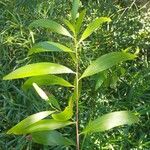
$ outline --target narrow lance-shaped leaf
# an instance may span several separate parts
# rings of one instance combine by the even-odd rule
[[[49,94],[51,95],[48,95],[48,99],[49,98],[47,102],[51,105],[59,110],[61,110],[60,106],[58,102],[58,101],[53,94]]]
[[[105,73],[106,72],[99,72],[101,73],[97,74],[96,78],[96,82],[95,89],[96,90],[101,87],[101,86],[106,78]]]
[[[26,80],[22,87],[25,91],[26,90],[31,87],[32,87],[32,85],[34,82],[38,84],[39,86],[46,85],[46,86],[51,85],[59,85],[67,87],[74,87],[72,84],[62,78],[55,75],[45,75],[41,76],[38,76],[32,77]]]
[[[47,41],[43,41],[45,42],[40,42],[36,44],[29,50],[28,55],[30,55],[34,53],[47,52],[69,52],[69,53],[73,52],[71,49],[59,43]]]
[[[116,65],[121,62],[129,60],[134,60],[132,59],[136,58],[136,55],[130,53],[122,52],[112,52],[107,54],[106,54],[100,57],[91,63],[87,68],[82,75],[80,79],[85,77],[90,76],[105,70],[111,68],[112,66]]]
[[[66,121],[72,118],[73,114],[73,101],[72,96],[70,100],[69,101],[69,105],[64,109],[65,110],[59,113],[54,114],[52,115],[53,119],[57,120],[58,121]]]
[[[82,133],[87,134],[87,133],[102,132],[118,126],[127,124],[130,125],[134,123],[137,123],[138,121],[138,117],[131,112],[129,111],[119,111],[115,112],[109,113],[97,118],[96,120],[90,122],[87,126],[83,131]]]
[[[75,146],[75,142],[74,144],[73,140],[69,139],[65,137],[59,132],[54,130],[55,131],[47,131],[35,132],[31,134],[32,138],[32,140],[36,143],[45,145],[54,146],[62,145],[67,146],[71,145]]]
[[[80,29],[82,25],[82,23],[86,13],[86,12],[85,8],[84,11],[83,9],[81,13],[80,13],[76,23],[76,33],[78,34],[80,31]]]
[[[53,109],[54,107],[58,108],[60,110],[60,105],[58,103],[57,100],[53,97],[52,96],[48,96],[47,93],[44,92],[36,83],[33,83],[33,86],[35,90],[35,89],[39,96],[44,100],[48,102]],[[53,107],[53,106],[55,106]]]
[[[6,80],[21,78],[29,77],[34,76],[44,75],[49,74],[56,74],[71,73],[75,73],[72,70],[62,65],[57,64],[53,63],[46,62],[42,62],[40,63],[36,63],[27,65],[19,68],[5,76],[3,79]]]
[[[27,117],[27,118],[23,120],[13,127],[6,133],[8,134],[23,134],[23,131],[29,126],[37,122],[51,114],[55,112],[53,111],[42,111],[44,112],[40,112]]]
[[[31,125],[21,132],[23,132],[25,134],[35,132],[42,131],[53,130],[57,129],[62,128],[69,125],[74,124],[74,122],[66,121],[67,122],[62,121],[64,122],[53,120],[55,119],[43,119],[45,120],[41,120]]]
[[[35,83],[33,83],[33,86],[36,91],[41,98],[46,101],[49,99],[46,93]]]
[[[79,6],[79,2],[81,1],[77,0],[73,0],[71,14],[73,22],[75,22],[78,12]]]
[[[38,19],[40,20],[36,20],[32,22],[29,26],[30,28],[34,27],[38,27],[47,28],[51,30],[52,32],[56,32],[56,33],[64,35],[70,37],[72,37],[70,33],[67,31],[68,30],[63,27],[63,26],[56,22],[52,20],[46,19]]]
[[[74,25],[70,22],[68,20],[64,19],[64,22],[69,29],[75,34],[75,30]]]
[[[110,18],[106,17],[101,17],[94,20],[94,21],[89,24],[83,33],[81,37],[80,42],[82,41],[91,35],[94,31],[100,27],[101,27],[102,24],[106,22],[110,22],[112,20]]]

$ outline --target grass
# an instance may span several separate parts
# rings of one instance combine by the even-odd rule
[[[149,118],[150,102],[149,104],[150,90],[150,69],[149,65],[150,61],[149,47],[150,41],[149,27],[150,22],[149,18],[150,10],[143,10],[141,6],[134,3],[120,3],[116,1],[105,1],[101,2],[100,0],[94,1],[91,0],[87,1],[83,1],[83,5],[87,8],[87,17],[84,19],[86,24],[97,16],[110,16],[114,22],[109,26],[104,26],[104,30],[99,30],[84,43],[86,47],[82,53],[81,57],[82,57],[81,67],[85,68],[90,61],[105,53],[112,51],[119,51],[131,47],[131,52],[140,49],[139,58],[134,62],[126,64],[123,67],[125,71],[125,75],[123,76],[117,74],[118,78],[115,83],[110,69],[108,78],[108,82],[103,85],[98,91],[92,91],[95,85],[94,79],[88,79],[83,88],[84,90],[81,97],[81,103],[85,103],[86,107],[82,107],[80,117],[84,118],[81,122],[80,128],[82,129],[86,124],[86,120],[97,118],[95,117],[111,111],[120,110],[131,110],[137,112],[140,116],[140,123],[133,126],[116,128],[110,131],[103,133],[99,133],[88,136],[85,141],[84,149],[89,150],[93,149],[94,150],[125,150],[148,150],[150,146],[150,138],[148,134],[150,123]],[[63,65],[64,56],[59,55],[59,60],[55,59],[55,54],[50,55],[46,53],[39,55],[33,59],[27,58],[27,52],[33,43],[31,36],[31,34],[28,29],[28,24],[34,20],[40,18],[60,19],[60,23],[63,19],[62,15],[69,17],[68,13],[70,8],[70,2],[66,0],[55,0],[51,0],[40,2],[36,1],[32,2],[28,0],[24,1],[19,0],[15,1],[5,0],[0,2],[1,11],[0,24],[1,31],[0,36],[0,43],[1,47],[0,54],[0,80],[7,73],[18,67],[28,63],[40,60],[46,60],[53,59],[56,61],[60,61]],[[6,135],[6,131],[11,127],[27,116],[36,112],[43,110],[48,109],[48,105],[45,103],[32,91],[28,93],[24,93],[21,88],[23,81],[21,80],[9,81],[1,81],[0,82],[0,140],[0,150],[25,150],[32,150],[37,149],[46,150],[55,148],[46,147],[32,143],[29,137],[21,136],[12,136]],[[43,30],[39,30],[34,33],[36,42],[41,40],[48,39],[50,40],[52,36],[57,42],[58,36],[47,32]],[[65,92],[66,89],[60,88],[56,96],[60,98],[66,97]],[[50,87],[49,91],[53,92]],[[61,40],[65,42],[65,38]],[[64,149],[59,147],[58,149]]]

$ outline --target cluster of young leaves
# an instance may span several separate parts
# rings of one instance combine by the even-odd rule
[[[73,120],[74,114],[74,99],[76,99],[76,96],[73,92],[68,101],[68,105],[62,112],[59,103],[54,96],[50,96],[41,88],[38,86],[49,85],[58,85],[68,87],[72,87],[76,90],[76,83],[72,84],[57,75],[58,74],[70,74],[75,75],[79,73],[63,65],[58,64],[50,62],[40,62],[31,64],[21,67],[10,73],[3,78],[5,80],[9,80],[23,78],[29,77],[28,78],[22,87],[26,90],[33,86],[41,98],[49,103],[53,111],[45,111],[37,113],[28,117],[10,129],[7,133],[10,134],[31,134],[33,141],[42,144],[54,146],[55,145],[63,145],[67,146],[76,144],[72,140],[65,137],[59,132],[55,130],[62,128],[66,126],[75,124],[75,121]],[[47,19],[40,19],[33,22],[29,25],[30,30],[38,27],[42,28],[46,28],[53,32],[66,36],[72,40],[77,42],[75,46],[80,44],[82,47],[82,42],[98,29],[105,23],[108,23],[112,20],[108,17],[100,17],[89,23],[85,30],[81,33],[81,29],[83,20],[86,14],[86,10],[82,10],[78,15],[78,11],[80,2],[79,0],[73,0],[71,15],[72,20],[70,21],[66,19],[64,20],[64,24],[68,27],[70,31],[69,31],[63,26],[55,21]],[[132,113],[128,111],[119,111],[117,112],[113,112],[99,117],[95,120],[89,122],[85,128],[80,134],[86,134],[105,131],[120,125],[136,123],[139,118]],[[98,58],[94,61],[81,73],[81,76],[77,79],[80,84],[82,79],[96,74],[101,73],[122,62],[129,60],[133,60],[138,56],[127,52],[123,51],[121,52],[112,52],[104,55]],[[60,43],[52,41],[44,41],[36,44],[30,49],[28,55],[33,55],[34,53],[49,52],[64,52],[68,53],[71,57],[73,62],[78,63],[77,60],[76,55],[80,55],[78,53],[74,48],[68,47]],[[49,115],[51,117],[49,120]],[[45,137],[44,139],[41,137]]]

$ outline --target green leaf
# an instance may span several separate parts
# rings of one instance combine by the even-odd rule
[[[67,146],[71,145],[75,146],[75,144],[72,140],[65,137],[59,132],[57,131],[42,131],[40,132],[35,132],[31,134],[32,136],[32,140],[36,143],[46,145],[52,146],[61,145]]]
[[[36,91],[41,98],[46,101],[49,99],[46,93],[35,83],[33,83],[33,86]]]
[[[36,76],[50,74],[56,74],[71,73],[75,73],[72,70],[62,65],[57,64],[53,63],[45,62],[40,62],[42,63],[37,63],[31,64],[21,67],[10,73],[3,78],[3,80],[8,80],[12,79],[23,78],[27,77]]]
[[[73,22],[75,22],[78,12],[80,0],[73,0],[72,6],[71,15]]]
[[[76,33],[78,34],[80,31],[80,29],[82,25],[83,19],[85,18],[86,10],[84,9],[79,15],[79,16],[76,23]]]
[[[36,91],[41,98],[49,103],[52,108],[53,108],[53,106],[59,109],[60,109],[60,105],[59,105],[57,100],[56,100],[54,96],[50,95],[51,96],[46,95],[49,93],[46,94],[36,83],[33,83],[33,86]]]
[[[72,97],[69,101],[69,106],[68,106],[64,109],[65,110],[59,113],[55,114],[52,115],[53,119],[57,120],[58,121],[66,121],[72,118],[73,114],[73,100]]]
[[[110,129],[115,127],[127,124],[130,125],[134,123],[137,123],[138,121],[138,117],[131,112],[127,111],[119,111],[115,112],[109,113],[97,118],[96,120],[90,122],[87,126],[83,131],[82,133],[87,134],[87,133],[102,132]]]
[[[9,130],[7,133],[8,134],[23,134],[24,130],[29,126],[37,122],[53,113],[55,112],[53,111],[42,111],[44,112],[40,112],[29,116],[25,119],[20,122]]]
[[[38,19],[40,20],[36,20],[32,22],[29,26],[30,28],[34,27],[38,28],[37,27],[47,28],[51,30],[52,32],[56,32],[56,33],[64,35],[72,38],[71,34],[66,30],[63,26],[56,22],[48,19]]]
[[[45,120],[41,120],[29,126],[24,130],[23,129],[22,134],[25,134],[35,132],[42,131],[53,130],[57,129],[62,128],[69,125],[74,124],[74,122],[66,121],[67,122],[62,121],[64,122],[53,120],[55,119],[43,119]]]
[[[56,99],[54,95],[51,94],[47,97],[49,98],[47,102],[51,105],[60,110],[61,109],[57,99]]]
[[[112,20],[110,18],[106,17],[101,17],[94,20],[94,21],[90,23],[83,33],[81,37],[80,42],[84,40],[91,35],[94,31],[100,27],[101,27],[102,24],[106,22],[110,22]]]
[[[40,42],[34,45],[29,51],[28,55],[30,55],[34,53],[47,52],[53,52],[51,51],[56,52],[54,51],[59,52],[71,52],[69,53],[73,52],[71,49],[61,44],[55,42],[45,41],[44,42]]]
[[[101,86],[106,78],[105,75],[105,73],[103,72],[99,72],[101,73],[97,74],[96,78],[96,82],[95,89],[96,90],[101,87]]]
[[[34,82],[38,84],[39,86],[46,85],[46,86],[51,85],[59,85],[67,87],[74,87],[72,84],[62,78],[55,75],[45,75],[41,76],[38,76],[32,77],[26,80],[22,87],[25,91],[26,90],[31,87],[32,87],[32,85]]]
[[[69,29],[75,34],[75,29],[72,23],[65,19],[64,18],[64,22]]]
[[[82,75],[80,79],[85,77],[90,76],[105,70],[110,68],[115,65],[116,65],[121,62],[129,60],[134,60],[132,59],[136,58],[136,55],[130,53],[120,52],[112,52],[107,54],[106,54],[100,57],[91,63],[87,68]]]

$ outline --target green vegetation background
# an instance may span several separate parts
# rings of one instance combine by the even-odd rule
[[[139,1],[125,0],[82,0],[82,4],[87,10],[87,14],[84,21],[86,25],[92,20],[98,16],[109,16],[112,20],[111,26],[104,26],[102,30],[99,30],[84,42],[84,49],[82,55],[81,67],[84,68],[94,59],[101,55],[111,51],[120,51],[124,49],[129,48],[132,53],[139,49],[140,50],[138,59],[136,61],[123,65],[121,71],[119,66],[109,71],[108,80],[96,91],[94,91],[95,82],[95,78],[89,78],[83,86],[83,90],[81,98],[82,102],[87,107],[83,107],[80,111],[81,124],[80,128],[83,128],[89,118],[93,119],[102,114],[118,110],[129,110],[137,112],[140,114],[140,121],[138,124],[128,127],[122,127],[108,131],[104,133],[100,133],[94,134],[88,137],[85,142],[85,150],[148,150],[150,147],[150,138],[148,133],[150,130],[150,121],[149,117],[150,107],[150,40],[150,5]],[[32,33],[28,31],[28,26],[33,20],[41,18],[49,18],[53,20],[59,20],[61,24],[64,18],[68,18],[71,7],[71,0],[0,0],[0,79],[6,74],[19,67],[32,62],[47,61],[53,60],[65,64],[71,65],[69,60],[66,60],[65,55],[51,53],[51,54],[46,53],[38,55],[32,59],[27,57],[28,50],[32,45]],[[29,137],[21,136],[10,136],[5,134],[8,129],[29,115],[42,110],[48,109],[48,105],[44,102],[32,91],[26,93],[22,91],[21,86],[24,80],[6,81],[0,81],[0,150],[40,150],[56,149],[32,143]],[[35,38],[35,42],[54,39],[57,41],[60,37],[59,35],[51,33],[45,30],[37,30],[34,32]],[[57,86],[53,89],[47,89],[61,99],[67,99],[66,90],[65,88],[58,88]],[[125,76],[120,75],[125,73]],[[57,54],[57,61],[55,57]],[[67,40],[62,38],[63,41]]]

